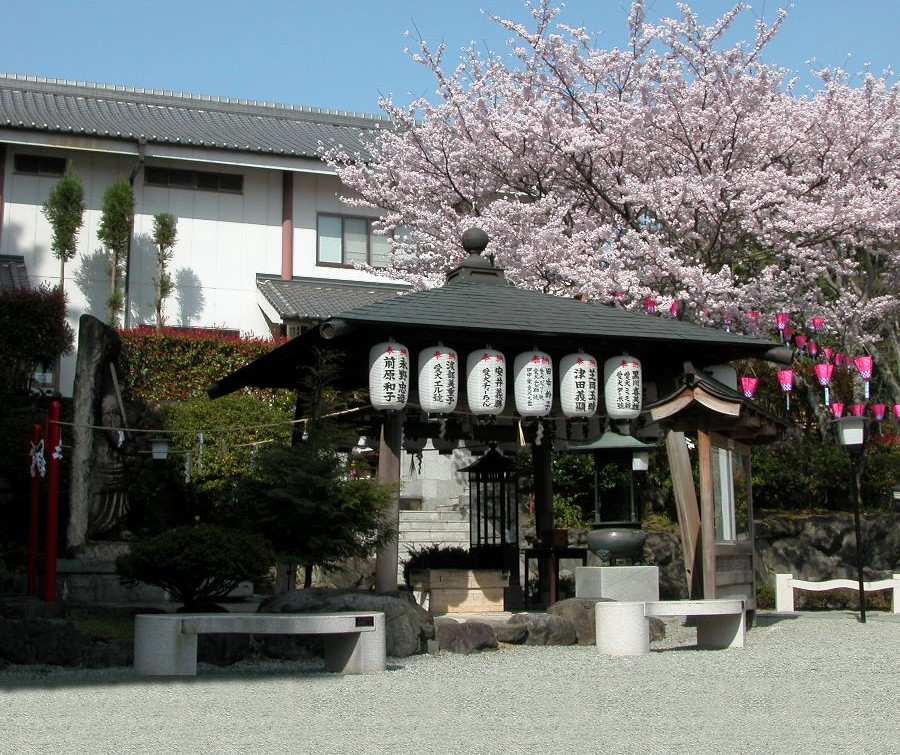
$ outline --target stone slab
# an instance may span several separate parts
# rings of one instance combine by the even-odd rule
[[[618,601],[659,601],[659,570],[657,566],[595,566],[575,567],[575,582],[576,598],[602,598]]]

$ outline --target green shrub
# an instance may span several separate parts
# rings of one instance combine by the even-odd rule
[[[202,524],[195,526],[184,526],[173,529],[132,545],[130,553],[117,558],[118,573],[125,584],[140,582],[165,588],[189,610],[226,597],[240,582],[264,579],[276,558],[270,545],[259,535],[225,527]]]
[[[429,569],[475,569],[476,563],[474,556],[466,547],[434,544],[410,548],[408,553],[408,557],[402,561],[404,582],[410,586],[410,574],[414,571]]]

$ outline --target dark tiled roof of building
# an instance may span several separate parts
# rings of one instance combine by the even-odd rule
[[[0,127],[86,136],[136,140],[143,139],[149,144],[164,144],[311,158],[318,158],[322,152],[321,142],[327,147],[341,144],[351,152],[366,151],[361,135],[389,124],[388,118],[294,106],[89,83],[0,74]]]
[[[0,255],[0,293],[2,293],[30,287],[24,257],[13,255]]]
[[[288,280],[259,275],[257,279],[257,288],[283,319],[301,319],[324,320],[339,312],[366,306],[393,297],[409,288],[405,285],[393,283],[373,283],[336,281],[307,278]]]
[[[316,348],[334,349],[345,353],[347,368],[344,376],[348,386],[364,385],[368,351],[374,344],[392,338],[409,348],[412,354],[441,342],[464,354],[490,345],[511,354],[537,347],[548,352],[554,360],[580,348],[600,359],[625,353],[638,357],[651,373],[680,372],[683,362],[711,365],[746,357],[786,360],[790,355],[781,353],[780,343],[603,305],[508,286],[456,280],[440,288],[406,294],[336,313],[332,318],[217,382],[209,391],[213,398],[246,386],[269,387],[294,387],[299,368]]]

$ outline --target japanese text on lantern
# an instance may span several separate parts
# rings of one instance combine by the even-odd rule
[[[389,402],[393,402],[399,397],[405,397],[408,392],[409,364],[405,350],[388,349],[382,358],[383,369],[382,376],[382,385],[384,399]]]
[[[639,409],[641,405],[641,374],[639,365],[635,363],[624,362],[616,375],[616,408],[623,410]]]

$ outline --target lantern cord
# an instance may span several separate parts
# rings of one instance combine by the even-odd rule
[[[543,438],[544,432],[544,427],[542,421],[538,421],[537,426],[534,443],[536,446],[540,446]]]
[[[521,418],[517,422],[517,426],[518,444],[523,447],[526,445],[525,440],[523,428]]]

